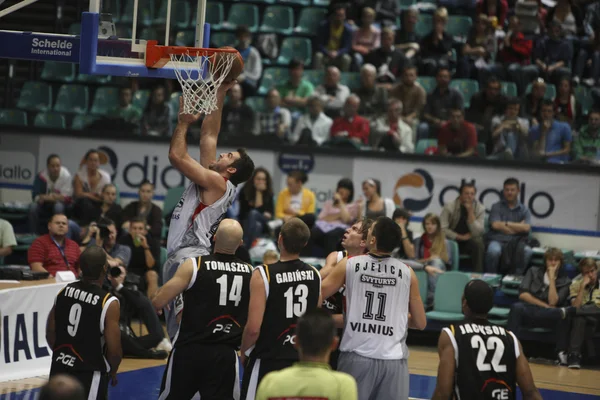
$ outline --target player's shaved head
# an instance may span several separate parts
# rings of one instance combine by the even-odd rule
[[[87,247],[80,257],[79,262],[83,277],[89,280],[96,280],[100,279],[105,271],[105,267],[107,263],[107,255],[103,248],[93,245],[88,247]]]
[[[472,315],[485,315],[490,311],[493,306],[493,300],[494,294],[492,288],[487,283],[482,280],[477,279],[469,282],[465,287],[463,297],[463,312],[465,312],[465,304]]]
[[[68,375],[61,374],[52,377],[41,389],[39,397],[39,400],[85,400],[86,398],[84,389],[81,383],[74,378]]]
[[[243,230],[238,221],[231,219],[223,219],[220,223],[215,236],[215,252],[226,254],[234,254],[241,243],[243,236]]]

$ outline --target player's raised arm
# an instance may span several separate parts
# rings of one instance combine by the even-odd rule
[[[346,264],[349,258],[345,257],[334,267],[332,272],[328,274],[326,279],[324,279],[322,283],[321,296],[326,299],[334,294],[344,285],[346,277]]]
[[[319,271],[322,279],[326,279],[328,275],[332,272],[337,263],[338,252],[334,251],[328,255],[326,259],[325,266]]]
[[[516,373],[517,383],[521,390],[524,400],[542,400],[542,397],[534,382],[529,364],[525,356],[524,355],[522,347],[519,341],[515,338],[515,340],[518,345],[519,353],[516,362]]]
[[[220,133],[222,117],[222,110],[227,91],[238,82],[235,80],[231,82],[223,82],[217,90],[217,108],[210,114],[205,117],[202,123],[201,129],[199,146],[200,148],[200,164],[205,168],[209,168],[210,165],[216,161],[216,152],[219,132]]]
[[[454,349],[450,338],[445,330],[442,330],[438,343],[438,351],[440,360],[438,370],[436,387],[431,400],[446,400],[450,399],[453,391],[455,370],[456,367]]]
[[[243,333],[240,354],[242,362],[244,362],[246,358],[246,352],[254,346],[259,336],[267,300],[264,280],[261,275],[260,266],[253,271],[250,283],[250,299],[248,311],[248,319]]]
[[[177,296],[190,287],[194,283],[197,270],[197,265],[195,259],[188,259],[178,268],[174,276],[166,283],[161,287],[152,300],[152,303],[155,309],[159,312]]]
[[[420,295],[418,279],[412,268],[410,268],[411,278],[410,292],[409,307],[410,316],[409,321],[409,327],[415,329],[424,330],[427,324],[427,321],[424,306]]]

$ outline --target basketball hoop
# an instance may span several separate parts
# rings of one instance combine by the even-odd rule
[[[158,46],[156,41],[148,41],[146,51],[146,66],[150,68],[161,68],[170,62],[181,86],[184,102],[184,114],[195,114],[200,113],[209,114],[217,109],[217,90],[229,74],[238,52],[234,49],[214,49],[166,46]]]

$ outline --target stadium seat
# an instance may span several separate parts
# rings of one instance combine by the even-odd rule
[[[169,188],[167,191],[163,204],[162,215],[164,219],[171,214],[181,198],[185,189],[184,185],[179,187]]]
[[[260,32],[272,32],[284,35],[288,35],[292,33],[294,28],[294,19],[293,8],[286,6],[268,6],[265,10],[263,17],[263,21],[260,27]]]
[[[27,126],[27,113],[21,110],[7,109],[0,109],[0,125],[9,126]]]
[[[407,9],[416,4],[416,0],[398,0],[398,4],[399,4],[401,10],[403,10]]]
[[[517,87],[515,83],[514,82],[510,82],[502,81],[501,84],[501,93],[509,97],[516,97],[518,94]]]
[[[176,46],[187,47],[192,47],[194,46],[195,34],[193,31],[181,31],[176,33],[174,45]]]
[[[97,115],[102,116],[107,115],[110,110],[119,104],[119,89],[112,87],[102,87],[97,89],[94,98],[90,112],[91,115]]]
[[[44,62],[44,64],[41,75],[41,79],[46,81],[69,82],[73,82],[75,78],[75,64],[71,63],[53,62]]]
[[[35,82],[29,81],[24,84],[21,90],[17,104],[17,108],[33,111],[46,111],[52,108],[52,89],[49,84],[42,82]]]
[[[96,84],[100,84],[102,85],[107,83],[110,82],[112,77],[110,76],[96,75],[78,74],[77,79],[76,77],[77,82],[83,83]]]
[[[113,23],[117,23],[120,22],[121,16],[122,4],[121,0],[102,0],[102,13],[107,13],[111,14]]]
[[[328,7],[330,3],[330,0],[313,0],[313,5],[321,7]]]
[[[446,32],[452,36],[464,38],[468,35],[472,25],[472,19],[466,16],[450,15],[447,24],[446,28]]]
[[[464,106],[466,110],[470,105],[470,101],[472,96],[479,91],[479,84],[476,80],[466,79],[455,79],[450,82],[450,87],[455,89],[459,91],[462,95],[464,100]]]
[[[415,29],[415,33],[420,37],[421,37],[425,36],[431,32],[433,25],[433,20],[431,15],[429,15],[421,13],[422,14],[419,14],[418,20]]]
[[[299,37],[285,37],[282,42],[280,53],[275,63],[279,65],[287,66],[293,58],[303,61],[305,65],[310,65],[312,60],[312,45],[310,39]]]
[[[304,73],[303,78],[307,80],[312,83],[315,87],[323,83],[324,78],[325,74],[324,70],[316,70],[312,69],[314,70],[305,70]]]
[[[415,154],[424,154],[426,149],[430,147],[436,147],[438,143],[437,139],[419,139],[417,143],[415,149]]]
[[[415,274],[417,277],[419,284],[419,289],[420,295],[424,303],[427,301],[428,285],[428,275],[426,271],[422,269],[420,270],[414,270]]]
[[[220,29],[222,24],[224,20],[224,7],[222,3],[211,1],[207,3],[206,14],[206,22],[211,24],[211,30],[216,30]],[[193,22],[197,16],[192,15]]]
[[[317,33],[319,25],[326,15],[327,10],[323,8],[310,7],[301,9],[296,28],[294,29],[295,33],[309,35],[313,36]]]
[[[153,2],[150,0],[138,0],[138,9],[137,14],[138,22],[138,26],[147,27],[152,25],[153,19]],[[128,25],[132,24],[133,19],[134,7],[134,0],[126,0],[125,8],[120,22],[124,25]]]
[[[296,5],[299,6],[306,7],[311,5],[311,1],[309,0],[279,0],[279,2],[277,3],[284,4]]]
[[[477,146],[477,154],[479,158],[485,158],[487,155],[487,148],[485,143],[481,143],[480,141]]]
[[[270,88],[277,86],[281,84],[286,80],[288,75],[287,68],[273,67],[264,70],[260,85],[258,92],[259,95],[266,95],[266,94]]]
[[[449,260],[451,265],[452,271],[458,271],[459,269],[459,249],[458,244],[456,241],[452,240],[447,240],[447,244],[448,243],[450,247],[450,251],[451,259]]]
[[[432,92],[434,90],[437,85],[436,79],[434,77],[424,76],[418,76],[417,81],[424,89],[428,94]]]
[[[82,130],[86,128],[97,120],[98,120],[98,117],[93,116],[89,115],[76,115],[73,120],[71,125],[71,129],[78,130]]]
[[[500,307],[493,307],[489,312],[488,314],[493,317],[495,317],[501,319],[507,319],[509,315],[510,311],[510,308]]]
[[[185,29],[189,27],[191,18],[191,9],[188,2],[175,0],[171,4],[171,27],[177,29]],[[157,14],[153,21],[153,25],[164,26],[166,23],[168,0],[163,0]]]
[[[75,22],[70,25],[68,29],[68,34],[73,35],[80,35],[81,31],[81,23],[77,22]]]
[[[547,86],[544,98],[546,99],[553,100],[556,96],[556,88],[554,84],[546,83]],[[532,85],[531,83],[527,86],[526,90],[526,94],[530,93],[531,91]]]
[[[253,96],[245,99],[245,104],[249,106],[255,113],[264,111],[265,107],[265,101],[264,97],[257,96]]]
[[[88,109],[89,96],[89,92],[86,86],[75,84],[65,84],[60,87],[54,109],[54,111],[66,113],[82,114],[86,114]]]
[[[236,43],[236,39],[234,34],[229,32],[218,32],[213,35],[211,35],[211,41],[215,47],[232,46]],[[193,42],[193,35],[192,37],[192,44]]]
[[[157,30],[152,27],[146,27],[142,29],[140,33],[138,33],[138,37],[139,39],[150,40],[155,40],[159,41],[165,39],[160,37]]]
[[[44,112],[38,113],[35,117],[34,122],[34,126],[39,127],[45,128],[49,128],[66,129],[66,120],[64,115],[60,113],[51,111],[49,112]]]
[[[593,99],[591,95],[591,90],[585,86],[579,85],[574,88],[574,93],[577,101],[581,104],[582,110],[582,115],[587,115],[592,108],[593,104]]]
[[[144,110],[145,109],[149,99],[150,95],[150,90],[139,90],[134,93],[133,98],[132,105],[140,110]]]
[[[259,10],[257,6],[252,4],[234,3],[231,7],[229,11],[227,20],[222,23],[222,28],[234,30],[239,25],[246,25],[252,33],[258,31],[259,17]]]
[[[428,319],[440,321],[460,321],[464,319],[462,311],[462,296],[465,286],[470,280],[469,275],[458,271],[449,271],[439,275],[435,291],[433,311],[427,312],[426,315]]]
[[[360,73],[358,72],[342,72],[341,74],[341,78],[340,82],[345,85],[347,86],[353,91],[361,87],[361,82]]]

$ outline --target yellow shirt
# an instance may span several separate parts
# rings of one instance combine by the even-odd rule
[[[594,304],[598,307],[600,307],[600,286],[597,280],[595,287],[585,291],[582,301],[582,305],[590,303]],[[583,279],[581,274],[574,278],[570,286],[570,293],[569,298],[574,299],[578,296]]]
[[[335,50],[333,51],[338,50],[341,46],[341,42],[342,36],[344,29],[344,24],[339,24],[341,25],[337,28],[336,29],[332,23],[330,26],[330,34],[328,43],[327,47],[329,51]]]
[[[298,211],[299,215],[301,216],[305,214],[314,214],[316,207],[316,197],[314,193],[309,189],[303,187],[302,192],[302,203],[300,208]],[[288,214],[284,212],[290,204],[292,197],[287,187],[279,193],[276,204],[275,211],[275,219],[281,219]]]

